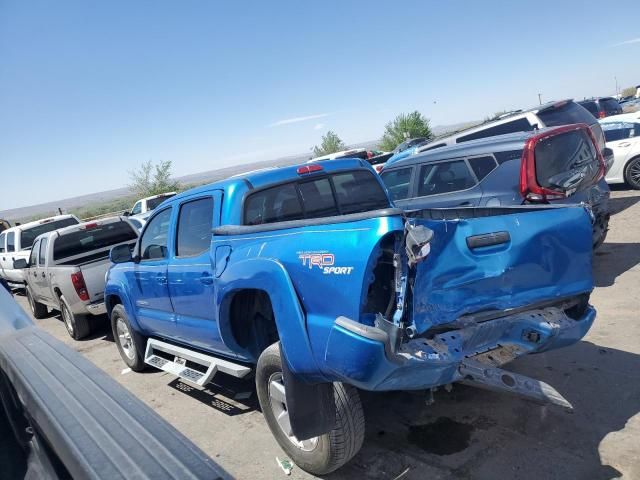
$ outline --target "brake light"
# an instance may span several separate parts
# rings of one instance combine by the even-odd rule
[[[311,165],[307,165],[299,167],[298,167],[297,172],[300,176],[301,175],[307,174],[320,171],[324,170],[322,166],[317,164],[313,164]]]
[[[590,128],[585,124],[575,124],[558,127],[534,136],[528,139],[526,143],[523,151],[520,169],[520,178],[519,187],[522,197],[526,200],[534,202],[545,202],[551,200],[566,198],[566,192],[559,190],[554,190],[540,185],[537,179],[535,157],[535,149],[537,144],[541,141],[560,134],[577,130],[582,130],[586,131],[594,146],[600,165],[601,173],[604,174],[604,160],[598,147],[597,142]]]
[[[82,229],[87,230],[93,229],[98,227],[100,225],[96,222],[92,222],[94,223],[88,223],[81,227]]]
[[[384,164],[376,164],[378,165],[374,165],[374,168],[377,173],[380,173],[382,170],[384,166]]]
[[[80,300],[85,301],[89,301],[89,295],[83,276],[82,272],[76,272],[71,274],[71,280],[75,290]]]
[[[606,112],[604,111],[599,111],[598,115],[599,119],[600,117],[601,119],[606,117]]]

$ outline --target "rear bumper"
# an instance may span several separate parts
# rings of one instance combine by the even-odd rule
[[[343,317],[338,318],[332,327],[325,353],[325,363],[329,376],[366,390],[402,390],[423,389],[447,384],[462,380],[460,365],[467,358],[497,366],[523,355],[564,347],[579,341],[589,330],[596,316],[595,308],[589,306],[578,320],[571,319],[561,310],[555,307],[537,310],[470,325],[463,328],[436,335],[432,339],[416,338],[404,344],[393,354],[386,333],[380,329],[363,325]]]
[[[94,315],[103,315],[107,313],[106,308],[106,306],[104,302],[98,302],[100,303],[95,303],[87,305],[86,304],[86,309],[89,314]]]

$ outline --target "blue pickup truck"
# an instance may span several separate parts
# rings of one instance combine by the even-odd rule
[[[113,248],[104,298],[118,348],[125,363],[136,372],[150,364],[202,387],[218,372],[239,377],[254,376],[260,405],[268,425],[280,445],[301,468],[319,475],[338,469],[359,451],[364,437],[364,417],[358,389],[381,391],[429,389],[461,382],[570,408],[570,403],[546,383],[501,369],[502,365],[522,355],[566,346],[583,338],[597,315],[588,301],[592,287],[591,213],[583,206],[530,206],[402,211],[394,207],[380,179],[366,162],[354,158],[254,172],[181,193],[159,205],[147,222],[132,252],[126,244]]]

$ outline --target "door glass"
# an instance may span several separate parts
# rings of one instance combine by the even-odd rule
[[[40,241],[37,241],[33,247],[30,254],[29,262],[29,266],[31,267],[36,266],[37,259],[39,251],[39,245]]]
[[[46,249],[48,241],[48,239],[47,238],[43,238],[40,242],[39,251],[38,262],[38,266],[44,266],[45,262],[46,254]]]
[[[4,233],[2,234],[0,234],[0,253],[4,253],[5,251],[5,242],[6,234]]]
[[[168,232],[171,214],[171,208],[167,208],[156,215],[152,218],[145,229],[140,241],[140,254],[142,260],[154,260],[167,258],[167,252]]]
[[[446,162],[433,165],[426,165],[421,168],[418,196],[425,196],[446,193],[468,189],[474,185],[475,181],[464,160],[458,160],[456,161]]]
[[[141,212],[141,202],[137,202],[132,209],[131,214],[133,215],[140,214]]]
[[[212,234],[211,230],[213,222],[213,197],[207,197],[182,204],[179,215],[176,248],[176,256],[196,256],[208,250],[210,246]]]
[[[7,233],[6,242],[6,252],[14,252],[15,250],[15,232],[9,232]]]
[[[473,157],[468,159],[470,165],[475,174],[479,181],[480,181],[490,173],[497,165],[496,160],[492,156],[488,155],[488,156]]]

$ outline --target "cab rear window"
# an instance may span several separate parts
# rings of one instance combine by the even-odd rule
[[[31,248],[36,237],[44,233],[46,233],[65,227],[80,223],[77,219],[73,217],[63,219],[54,221],[49,221],[22,231],[20,237],[20,245],[21,249],[26,249]]]
[[[130,224],[124,221],[119,221],[79,230],[61,236],[55,239],[53,247],[53,257],[54,261],[58,261],[71,257],[76,257],[100,249],[105,249],[110,246],[129,241],[133,241],[137,239],[137,234]]]
[[[317,218],[356,213],[389,207],[389,200],[374,173],[366,170],[357,170],[306,179],[261,190],[248,196],[245,202],[244,225],[255,225],[312,218]]]

